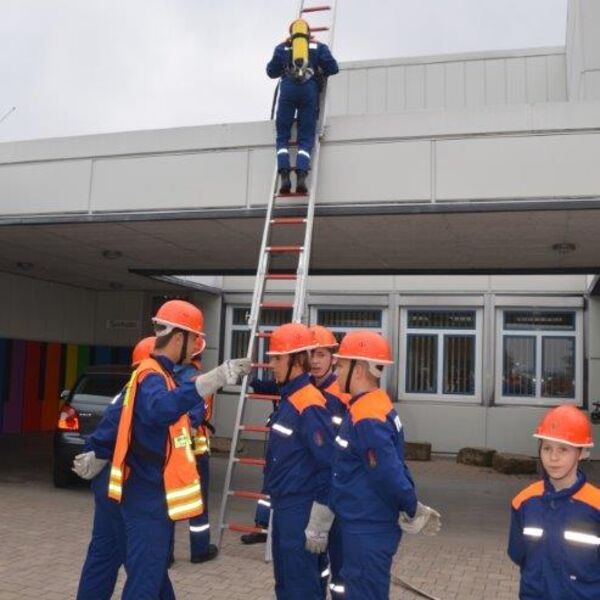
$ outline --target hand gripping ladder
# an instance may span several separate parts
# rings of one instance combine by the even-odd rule
[[[266,369],[269,365],[257,359],[257,338],[268,338],[270,334],[261,329],[261,316],[263,309],[291,309],[293,322],[300,322],[304,311],[314,215],[314,207],[318,176],[321,139],[323,134],[326,111],[326,88],[322,91],[320,116],[313,154],[310,190],[308,195],[295,193],[278,194],[278,176],[276,167],[273,177],[261,244],[252,302],[248,323],[250,330],[247,357],[252,360],[253,370]],[[227,521],[228,500],[232,497],[254,500],[265,500],[269,497],[257,491],[240,490],[232,488],[236,466],[265,467],[265,458],[237,456],[237,448],[241,432],[268,433],[269,427],[245,423],[245,410],[247,401],[277,401],[278,396],[248,392],[249,377],[245,377],[242,382],[219,516],[219,531],[217,543],[221,545],[224,531],[268,533],[253,524],[249,525]],[[311,33],[329,31],[329,46],[333,46],[336,0],[332,0],[329,6],[306,6],[305,0],[300,0],[298,15],[304,19],[321,12],[330,16],[330,27],[311,27]],[[269,282],[294,282],[293,302],[270,301],[269,297],[275,293],[269,289]],[[288,240],[294,237],[298,238],[303,228],[303,240],[301,244],[282,244],[272,241],[280,237]],[[284,212],[288,215],[290,211],[300,213],[295,216],[278,216],[279,209],[290,199],[294,200],[293,209],[289,205]],[[273,265],[279,260],[285,260],[287,269],[278,269]],[[288,264],[296,261],[295,273]],[[281,296],[283,291],[279,288],[277,293]]]

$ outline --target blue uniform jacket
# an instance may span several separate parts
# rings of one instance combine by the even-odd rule
[[[417,500],[414,483],[409,470],[404,461],[404,436],[401,422],[388,396],[381,389],[355,396],[350,402],[350,408],[342,423],[336,439],[336,449],[333,467],[332,498],[331,506],[347,531],[366,532],[388,531],[390,527],[396,528],[400,510],[412,517],[415,513]]]
[[[310,498],[324,504],[328,504],[331,475],[331,465],[333,450],[333,431],[330,417],[326,409],[324,397],[310,382],[308,374],[302,374],[286,384],[280,387],[281,397],[278,408],[271,419],[271,429],[268,440],[265,473],[265,489],[270,496],[274,508],[295,503]]]
[[[521,569],[520,600],[598,600],[600,596],[600,490],[586,481],[585,474],[578,472],[576,483],[570,488],[556,492],[547,478],[530,485],[513,499],[508,554]]]
[[[96,457],[102,459],[111,459],[114,451],[123,402],[125,390],[122,390],[105,409],[101,420],[93,433],[86,438],[85,451],[93,451]]]
[[[282,77],[281,87],[282,93],[287,86],[299,85],[285,75],[292,64],[291,44],[287,41],[280,44],[275,47],[273,57],[267,65],[266,70],[268,76],[273,79]],[[337,74],[339,70],[337,62],[332,55],[328,46],[318,42],[309,42],[309,66],[313,69],[315,73],[320,72],[326,77]],[[303,83],[302,85],[314,86],[318,89],[318,85],[317,78],[313,77]]]
[[[326,406],[331,416],[333,428],[336,434],[343,421],[343,418],[347,412],[347,408],[343,401],[336,395],[327,389],[337,380],[335,373],[330,373],[320,384],[316,386],[326,399]],[[313,382],[314,384],[314,379],[311,378]]]
[[[199,375],[199,371],[194,364],[188,364],[186,365],[175,365],[174,370],[175,379],[179,387],[183,383],[191,381]],[[199,427],[203,423],[205,416],[205,404],[203,402],[198,404],[188,412],[191,421],[191,425],[195,428]]]

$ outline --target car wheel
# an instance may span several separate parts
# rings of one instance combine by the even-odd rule
[[[71,472],[69,467],[65,465],[58,462],[54,462],[53,467],[53,483],[56,488],[62,488],[67,487],[73,484],[75,480],[75,476]]]

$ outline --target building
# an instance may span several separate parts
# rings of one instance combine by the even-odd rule
[[[398,364],[387,375],[386,386],[398,401],[409,440],[430,440],[435,451],[450,452],[471,444],[536,453],[530,432],[545,407],[568,400],[588,408],[600,397],[600,237],[600,169],[600,44],[595,33],[600,23],[600,6],[592,0],[570,0],[567,43],[561,47],[349,63],[331,83],[328,127],[323,141],[307,311],[309,318],[341,331],[357,326],[381,330],[392,340]],[[13,370],[3,383],[3,432],[48,427],[56,390],[62,378],[68,386],[81,366],[117,351],[105,347],[130,346],[143,334],[153,309],[165,295],[183,295],[202,304],[207,316],[208,347],[205,364],[238,353],[244,339],[245,321],[274,161],[273,123],[259,122],[0,144],[0,335],[7,340],[4,361]],[[236,392],[230,389],[219,399],[215,422],[220,436],[232,430]],[[49,343],[62,344],[59,375],[48,373]],[[38,409],[28,369],[32,369],[44,391],[44,408]],[[273,313],[273,325],[287,316]]]

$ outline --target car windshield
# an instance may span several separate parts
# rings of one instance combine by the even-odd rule
[[[98,400],[102,397],[110,400],[118,394],[127,382],[129,376],[125,373],[95,373],[89,374],[82,377],[75,389],[74,394],[79,399],[85,399],[80,396],[88,397],[93,396]]]

